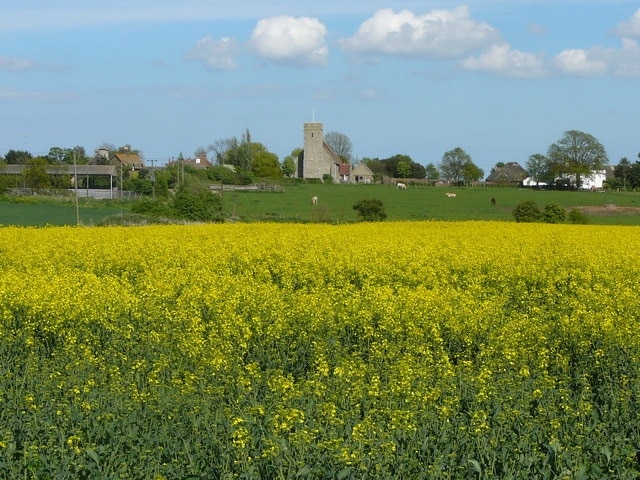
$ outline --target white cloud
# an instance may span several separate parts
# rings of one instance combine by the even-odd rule
[[[450,10],[434,10],[427,14],[418,16],[407,10],[396,13],[391,9],[383,9],[378,11],[361,25],[355,35],[342,41],[342,45],[346,50],[356,53],[435,59],[459,58],[479,49],[490,45],[499,39],[499,33],[485,22],[480,22],[471,18],[467,7],[463,6]]]
[[[260,20],[252,32],[250,42],[251,47],[256,54],[275,63],[302,66],[320,66],[326,64],[328,57],[328,48],[325,41],[327,34],[327,27],[317,19],[308,17],[277,16]]]
[[[622,40],[622,46],[618,48],[610,48],[596,47],[586,50],[580,49],[566,50],[557,55],[554,60],[555,67],[562,73],[579,76],[593,76],[611,74],[622,77],[640,77],[640,47],[637,41],[627,38]]]
[[[209,36],[207,36],[198,41],[195,45],[185,56],[185,60],[191,60],[198,61],[204,64],[206,68],[216,70],[230,70],[236,68],[237,66],[233,59],[234,54],[236,53],[237,47],[235,40],[231,38],[226,37],[216,41]]]
[[[35,63],[29,60],[13,57],[9,57],[0,55],[0,70],[15,71],[22,71],[31,69],[35,67]]]
[[[611,65],[614,74],[618,76],[631,77],[640,77],[640,47],[637,41],[630,39],[622,39],[622,47],[618,50],[613,51],[611,55],[612,60]]]
[[[478,57],[464,59],[461,63],[463,67],[469,70],[473,70],[493,72],[501,75],[519,77],[539,77],[545,74],[544,58],[540,55],[510,49],[509,43],[500,45],[495,45],[490,48],[488,52]]]
[[[633,37],[637,36],[640,37],[640,9],[638,9],[633,16],[629,19],[620,23],[615,27],[614,31],[618,36],[625,37]]]
[[[566,49],[554,57],[554,65],[560,72],[571,75],[580,76],[592,76],[603,75],[608,72],[608,64],[600,58],[600,55],[594,54],[594,50],[574,49]]]

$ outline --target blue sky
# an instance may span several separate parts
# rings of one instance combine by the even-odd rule
[[[591,133],[606,147],[612,165],[625,156],[635,162],[640,146],[640,2],[619,0],[595,1],[549,0],[470,0],[459,3],[441,1],[309,0],[220,1],[216,0],[2,0],[0,12],[0,156],[12,148],[45,155],[51,147],[84,146],[88,154],[104,143],[141,149],[148,163],[162,164],[182,153],[187,157],[220,139],[241,135],[248,127],[254,139],[282,158],[302,143],[303,122],[322,121],[326,131],[337,131],[350,136],[355,157],[388,157],[397,153],[408,154],[417,162],[438,164],[446,151],[461,146],[487,174],[496,162],[519,161],[523,166],[531,153],[543,153],[569,129]]]

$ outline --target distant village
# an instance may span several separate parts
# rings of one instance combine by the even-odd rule
[[[364,159],[358,162],[349,161],[339,154],[326,140],[322,122],[310,122],[303,125],[303,147],[281,165],[275,155],[262,151],[266,164],[275,164],[270,171],[281,177],[295,178],[315,182],[327,182],[343,184],[370,184],[374,183],[412,185],[470,185],[505,186],[527,188],[579,189],[597,191],[616,183],[618,177],[615,166],[599,165],[601,168],[576,173],[558,171],[552,178],[528,171],[518,162],[497,163],[486,178],[482,179],[483,171],[474,165],[470,158],[462,149],[458,148],[446,153],[439,168],[430,163],[426,168],[417,164],[408,157],[400,155],[390,159]],[[41,174],[51,177],[67,177],[71,185],[52,180],[50,186],[75,190],[77,195],[98,198],[111,198],[125,196],[125,180],[143,175],[152,183],[157,169],[154,164],[147,165],[139,153],[128,145],[113,151],[104,147],[98,148],[88,163],[77,164],[69,162],[40,165]],[[13,190],[34,188],[33,182],[37,180],[32,163],[12,161],[8,157],[4,162],[0,160],[0,175],[4,180],[0,185]],[[208,158],[205,149],[199,149],[194,157],[170,159],[163,169],[178,169],[177,175],[186,168],[207,170],[223,168],[235,172],[237,163],[224,161],[224,157],[219,156],[214,163]],[[586,135],[581,132],[565,132]]]

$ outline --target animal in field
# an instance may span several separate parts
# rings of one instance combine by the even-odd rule
[[[398,182],[396,186],[398,188],[396,189],[405,190],[406,188],[406,184],[402,183],[403,182]]]
[[[311,200],[311,204],[313,205],[317,205],[318,203],[318,197],[316,196],[312,196]]]
[[[454,198],[456,197],[456,193],[447,192],[446,194],[445,192],[445,196],[448,198]]]
[[[495,198],[491,198],[491,205],[496,205],[496,200]]]

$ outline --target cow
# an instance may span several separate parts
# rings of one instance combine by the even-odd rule
[[[313,205],[317,205],[318,203],[318,197],[316,196],[312,196],[311,200],[311,204]]]
[[[404,190],[406,189],[406,185],[404,183],[398,182],[396,186],[397,186],[397,189]]]
[[[445,195],[447,198],[454,198],[456,197],[456,193],[447,192]]]

